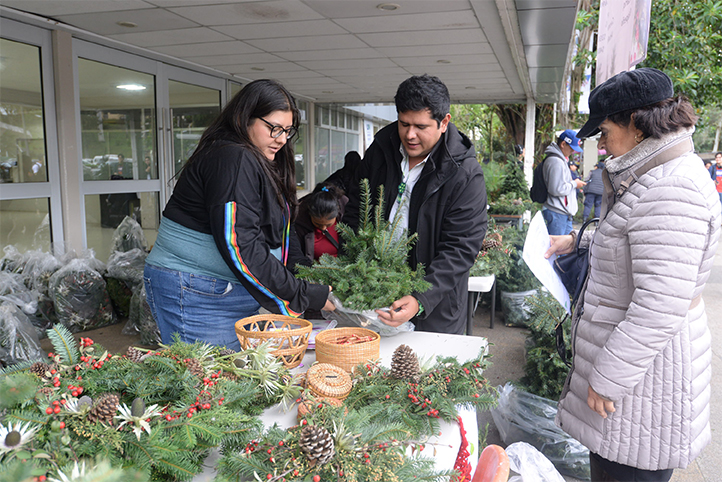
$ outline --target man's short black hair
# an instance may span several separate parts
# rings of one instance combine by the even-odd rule
[[[432,118],[436,120],[438,125],[450,111],[450,97],[448,89],[442,81],[437,77],[424,74],[419,76],[413,76],[407,79],[400,84],[394,97],[397,111],[399,113],[411,111],[422,111],[428,109],[430,110]]]

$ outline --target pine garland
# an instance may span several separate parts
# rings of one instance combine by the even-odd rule
[[[129,478],[135,472],[153,480],[189,480],[202,470],[202,463],[210,449],[239,439],[243,432],[260,429],[261,424],[256,415],[264,408],[280,402],[282,390],[267,392],[253,378],[234,381],[222,377],[224,364],[230,363],[231,356],[221,354],[217,348],[201,343],[189,344],[178,341],[157,351],[147,351],[137,363],[124,356],[113,356],[87,338],[81,338],[79,345],[65,327],[57,326],[48,333],[56,352],[48,355],[54,363],[48,379],[28,370],[0,376],[0,389],[12,391],[13,397],[2,397],[6,410],[1,424],[34,431],[23,446],[0,455],[1,466],[32,457],[33,475],[57,476],[65,467],[84,460],[105,460],[113,467],[128,470]],[[107,423],[88,418],[96,405],[95,400],[114,400],[110,393],[119,395],[119,406],[105,406],[102,414],[111,413]],[[197,360],[203,371],[201,379],[189,370],[190,360]],[[50,397],[36,397],[36,392],[50,389]],[[283,366],[279,376],[287,374]]]
[[[420,264],[414,272],[408,266],[407,257],[417,237],[416,233],[409,237],[405,232],[400,236],[396,237],[398,218],[392,223],[384,220],[383,186],[379,187],[376,206],[372,206],[369,183],[368,179],[362,179],[361,184],[360,222],[357,233],[341,222],[337,226],[337,230],[344,241],[345,252],[336,257],[324,255],[310,267],[298,266],[298,278],[333,286],[334,292],[347,309],[362,311],[389,306],[398,299],[413,292],[424,292],[432,286],[424,280],[424,267]]]

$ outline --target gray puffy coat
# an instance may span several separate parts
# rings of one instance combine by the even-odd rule
[[[614,203],[593,236],[590,274],[579,310],[575,312],[572,334],[574,357],[573,365],[560,401],[556,423],[593,452],[609,460],[647,470],[685,468],[710,441],[709,412],[711,366],[711,341],[704,304],[700,296],[708,278],[720,235],[721,210],[719,197],[700,160],[692,151],[646,172]],[[625,174],[630,167],[643,163],[661,149],[691,135],[691,131],[671,135],[663,139],[647,139],[623,156],[608,161],[606,165],[612,176]],[[590,385],[600,395],[614,402],[616,411],[604,419],[587,406],[587,392]]]

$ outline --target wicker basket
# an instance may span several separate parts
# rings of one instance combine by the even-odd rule
[[[315,363],[307,372],[307,386],[311,392],[316,397],[329,397],[344,400],[348,395],[352,388],[352,382],[348,373],[339,367],[326,363]]]
[[[350,327],[346,328],[338,328],[322,331],[316,335],[315,342],[316,361],[323,363],[329,363],[342,368],[350,373],[358,364],[365,363],[370,360],[378,360],[380,357],[380,335],[374,331],[359,327]],[[373,340],[365,342],[353,344],[338,344],[338,340],[350,335],[366,336],[370,336]]]
[[[242,350],[256,347],[264,342],[270,342],[272,353],[281,359],[287,368],[295,368],[301,363],[308,345],[308,339],[312,329],[312,323],[304,319],[272,314],[264,314],[243,318],[236,322],[235,328]]]

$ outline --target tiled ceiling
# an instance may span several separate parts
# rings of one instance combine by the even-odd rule
[[[439,76],[450,89],[453,103],[496,103],[525,102],[529,94],[538,102],[556,102],[560,91],[576,14],[576,0],[392,0],[386,4],[380,0],[3,0],[1,5],[55,20],[105,37],[222,71],[244,79],[273,78],[280,80],[292,91],[321,102],[363,103],[391,101],[399,83],[411,75],[427,73]]]

